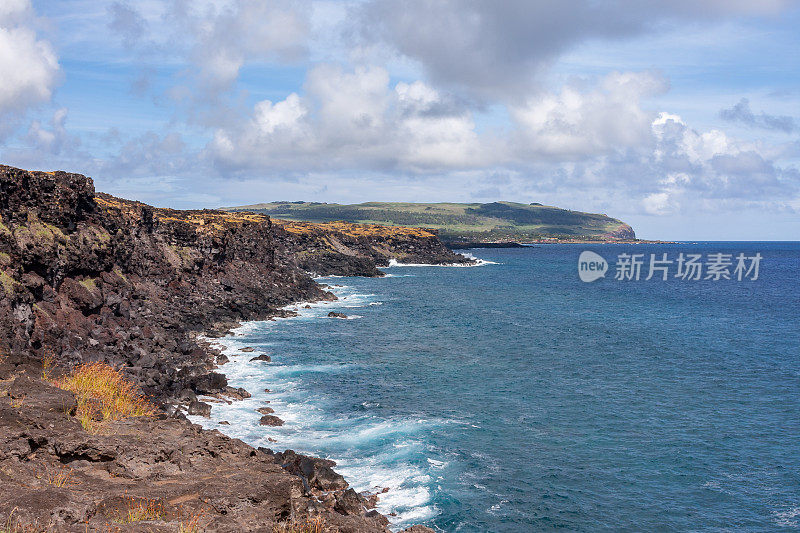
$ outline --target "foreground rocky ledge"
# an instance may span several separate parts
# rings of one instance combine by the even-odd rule
[[[371,500],[352,491],[325,460],[255,449],[215,431],[204,431],[185,420],[182,411],[198,394],[244,396],[247,391],[230,389],[223,375],[214,372],[216,352],[198,339],[203,332],[219,336],[241,321],[264,319],[284,313],[278,309],[291,302],[332,298],[307,273],[381,276],[377,267],[394,259],[402,262],[453,263],[470,261],[447,250],[432,233],[421,230],[385,230],[378,226],[273,224],[269,217],[254,214],[160,209],[96,193],[91,180],[78,174],[33,172],[0,166],[0,443],[0,522],[25,531],[131,530],[156,531],[198,530],[203,531],[272,531],[277,525],[319,516],[331,531],[385,531],[387,519],[368,509]],[[59,376],[79,364],[100,360],[120,369],[160,406],[159,415],[108,422],[98,434],[87,433],[73,417],[74,397],[40,379],[44,372]],[[155,505],[151,518],[118,525],[126,508]]]

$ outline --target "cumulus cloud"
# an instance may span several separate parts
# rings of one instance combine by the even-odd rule
[[[400,82],[391,88],[388,71],[378,67],[345,70],[341,66],[322,64],[310,71],[305,84],[305,96],[293,93],[280,102],[263,101],[256,104],[249,119],[233,127],[218,129],[208,149],[218,164],[231,169],[278,168],[283,170],[365,168],[376,169],[399,168],[411,171],[426,168],[456,167],[473,165],[481,157],[485,148],[479,140],[472,117],[468,112],[449,110],[448,98],[421,81],[410,83]]]
[[[511,107],[511,115],[518,125],[521,135],[521,148],[526,154],[535,153],[550,157],[573,159],[598,155],[611,151],[648,144],[651,139],[651,124],[655,117],[654,113],[644,110],[641,105],[641,99],[665,91],[669,85],[664,78],[654,73],[624,73],[614,72],[602,79],[598,86],[587,91],[575,86],[565,86],[559,94],[538,94],[527,101],[525,105]]]
[[[538,74],[562,53],[579,44],[594,39],[615,39],[633,36],[672,20],[710,20],[739,15],[772,14],[797,3],[792,0],[771,0],[764,2],[709,0],[675,0],[668,2],[657,0],[616,0],[605,2],[590,0],[574,0],[563,2],[516,0],[489,2],[478,0],[375,0],[361,5],[362,27],[367,41],[382,43],[419,62],[434,82],[458,86],[484,97],[517,97],[528,93]]]
[[[721,119],[731,122],[736,122],[752,128],[781,131],[787,133],[791,133],[797,130],[798,126],[794,118],[790,116],[780,116],[767,114],[763,112],[756,114],[751,110],[748,98],[742,98],[739,102],[730,108],[723,109],[718,113]]]
[[[33,12],[29,0],[5,0],[0,6],[0,76],[3,80],[0,84],[0,116],[20,115],[29,107],[50,100],[59,75],[59,67],[56,55],[51,45],[46,41],[39,39],[32,25]]]

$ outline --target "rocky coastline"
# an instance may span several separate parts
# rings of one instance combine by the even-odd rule
[[[185,413],[201,414],[208,407],[197,400],[199,395],[225,397],[232,401],[250,395],[246,390],[229,387],[225,376],[215,370],[221,355],[202,338],[222,336],[241,322],[287,315],[286,304],[336,298],[312,280],[311,274],[379,276],[389,261],[430,264],[471,262],[447,249],[432,231],[339,223],[313,224],[276,221],[259,214],[161,209],[95,192],[92,180],[80,174],[32,172],[0,165],[0,475],[0,522],[10,531],[296,531],[313,522],[322,531],[386,532],[388,521],[374,510],[374,497],[354,493],[326,460],[251,447],[214,430],[203,430],[186,420]],[[52,384],[80,364],[106,362],[132,380],[157,407],[155,415],[108,421],[99,432],[87,432],[75,418],[75,396]],[[144,506],[155,510],[129,522],[123,519]]]

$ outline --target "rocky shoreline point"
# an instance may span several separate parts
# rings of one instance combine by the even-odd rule
[[[216,430],[204,430],[186,420],[185,413],[202,414],[213,407],[198,401],[198,395],[233,401],[250,396],[247,391],[230,387],[224,375],[214,370],[225,358],[203,338],[223,336],[240,322],[292,315],[282,308],[292,303],[336,298],[313,281],[309,273],[374,276],[391,261],[438,264],[471,262],[447,249],[432,232],[410,228],[387,228],[350,224],[278,224],[260,214],[161,209],[95,192],[92,180],[80,174],[33,172],[0,165],[0,522],[7,531],[312,531],[387,532],[388,520],[374,510],[374,497],[356,494],[327,460],[251,447]],[[56,385],[77,368],[96,362],[108,364],[137,387],[156,408],[147,415],[105,420],[88,431],[76,408],[76,395]],[[413,532],[430,531],[415,525]]]

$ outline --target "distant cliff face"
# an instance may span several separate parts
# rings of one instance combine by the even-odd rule
[[[252,211],[282,219],[315,222],[345,221],[352,223],[378,223],[389,226],[402,226],[434,229],[443,241],[462,248],[467,243],[533,242],[543,240],[561,240],[565,241],[586,240],[606,241],[635,239],[632,229],[627,224],[603,214],[587,213],[538,204],[524,204],[512,202],[472,203],[418,203],[372,202],[348,205],[312,202],[277,202],[225,209],[229,211]]]
[[[604,237],[608,240],[616,240],[627,241],[636,240],[636,236],[634,230],[630,225],[622,223],[619,227],[604,234]]]
[[[162,209],[97,193],[90,179],[77,174],[29,172],[0,165],[0,361],[17,364],[53,356],[62,365],[100,359],[125,368],[139,380],[149,394],[171,398],[187,388],[195,389],[212,367],[212,359],[204,347],[193,341],[195,331],[221,331],[239,321],[265,318],[289,302],[330,297],[306,273],[381,276],[375,265],[386,265],[390,259],[429,263],[467,261],[451,253],[430,232],[363,226],[273,224],[268,215]]]

